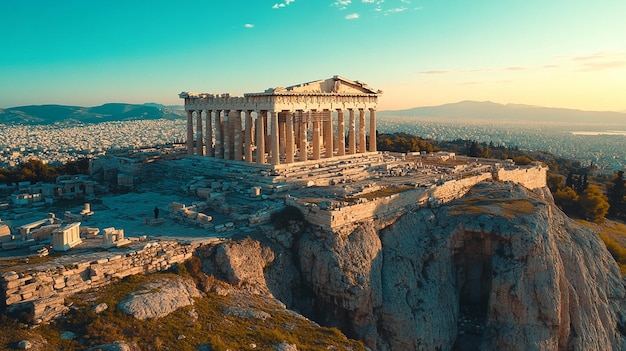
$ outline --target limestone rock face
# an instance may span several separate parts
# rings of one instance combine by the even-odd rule
[[[274,260],[274,252],[267,249],[263,249],[258,241],[248,240],[244,240],[240,242],[230,242],[218,246],[215,255],[215,261],[229,284],[254,290],[259,293],[266,293],[268,290],[263,273],[263,268]]]
[[[301,273],[304,279],[312,288],[316,296],[317,310],[325,310],[329,308],[337,312],[327,316],[331,324],[337,323],[343,329],[352,330],[360,337],[373,343],[377,339],[376,326],[376,316],[371,312],[382,305],[382,294],[381,278],[383,258],[381,252],[381,242],[373,226],[359,226],[349,233],[337,234],[318,231],[306,234],[301,238],[298,249]]]
[[[254,293],[272,296],[277,298],[289,306],[293,306],[293,293],[300,284],[300,275],[293,261],[291,252],[280,245],[268,246],[267,242],[262,245],[258,240],[247,238],[240,241],[227,242],[217,245],[215,249],[205,254],[203,265],[205,272],[223,277],[226,282]]]
[[[362,340],[369,348],[382,351],[402,350],[521,350],[559,351],[564,350],[626,350],[626,314],[626,293],[619,269],[601,241],[596,235],[567,217],[554,206],[550,192],[543,188],[533,192],[512,183],[481,183],[472,188],[467,195],[441,207],[415,210],[381,222],[358,223],[334,233],[312,228],[294,239],[291,250],[249,239],[219,245],[205,262],[214,271],[219,271],[230,282],[264,294],[270,293],[290,307],[306,300],[313,308],[299,308],[308,316],[325,325],[339,327],[350,337]]]
[[[509,183],[478,185],[465,197],[440,208],[419,210],[402,216],[393,224],[376,233],[375,223],[363,224],[349,233],[320,233],[302,236],[298,247],[303,278],[316,294],[316,303],[325,305],[325,319],[339,321],[344,330],[376,350],[474,349],[491,350],[622,350],[626,345],[620,331],[625,327],[624,302],[625,292],[618,267],[597,236],[566,217],[545,197]]]
[[[137,291],[118,304],[119,308],[126,313],[134,316],[135,318],[143,320],[162,317],[167,315],[179,308],[194,304],[193,298],[201,296],[200,291],[196,288],[194,283],[189,279],[164,279],[145,285],[146,290]]]

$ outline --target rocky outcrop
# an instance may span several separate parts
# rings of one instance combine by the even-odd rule
[[[332,232],[318,228],[309,230],[294,241],[293,248],[302,282],[298,290],[311,290],[311,316],[322,324],[340,327],[349,336],[361,339],[374,350],[621,350],[626,348],[623,333],[626,327],[625,290],[618,267],[598,237],[567,217],[555,207],[548,192],[538,189],[533,192],[512,183],[480,183],[462,198],[440,207],[420,209],[401,214],[393,222],[386,218],[384,227],[374,220],[342,228],[340,232]],[[237,268],[244,280],[262,286],[288,270],[287,259],[280,270],[274,270],[270,256],[259,243],[252,257],[247,249],[245,259],[253,259],[244,265],[232,264],[236,250],[219,264]],[[289,251],[274,246],[265,248],[274,252],[274,258]],[[231,243],[237,245],[257,246],[251,244]]]
[[[250,238],[239,241],[231,241],[201,250],[197,253],[203,260],[203,271],[222,279],[232,285],[250,292],[272,296],[277,298],[288,306],[294,306],[294,294],[298,291],[300,284],[300,275],[294,263],[291,252],[281,245],[258,241]]]
[[[300,239],[298,254],[300,261],[300,268],[303,279],[315,292],[315,307],[324,324],[337,325],[346,331],[349,336],[357,336],[373,345],[377,337],[377,316],[373,312],[382,306],[382,244],[373,226],[361,225],[350,231],[337,234],[320,231],[309,232]],[[328,310],[333,312],[329,314],[322,312]]]
[[[138,291],[132,294],[118,304],[120,310],[141,320],[144,320],[163,317],[182,307],[192,305],[194,301],[193,298],[202,296],[200,292],[192,281],[188,279],[162,279],[145,285],[143,290]]]
[[[623,308],[625,292],[617,266],[598,238],[565,216],[546,199],[511,183],[479,184],[466,197],[436,209],[423,209],[404,215],[379,233],[380,243],[365,223],[348,235],[302,238],[300,245],[305,280],[317,293],[318,298],[342,309],[340,316],[348,314],[352,331],[370,346],[379,350],[463,349],[510,350],[621,350],[624,340],[618,331],[624,324]],[[473,328],[459,327],[459,319],[474,320]]]

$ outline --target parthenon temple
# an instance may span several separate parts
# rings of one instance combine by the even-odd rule
[[[376,105],[382,91],[373,89],[362,82],[349,80],[340,76],[287,87],[270,88],[261,93],[247,93],[242,97],[235,97],[228,94],[216,94],[181,92],[179,97],[184,99],[187,113],[187,149],[189,154],[213,157],[220,159],[243,161],[251,163],[278,165],[310,160],[315,160],[376,151]],[[348,117],[347,124],[344,115],[346,109]],[[367,139],[366,128],[369,134]]]

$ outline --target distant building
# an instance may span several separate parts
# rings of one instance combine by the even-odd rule
[[[72,199],[81,198],[94,195],[94,189],[97,183],[85,175],[64,175],[57,177],[55,183],[47,183],[39,182],[35,184],[30,184],[30,182],[19,182],[17,192],[11,195],[11,201],[14,206],[32,206],[43,205],[46,203],[52,203],[58,199]]]

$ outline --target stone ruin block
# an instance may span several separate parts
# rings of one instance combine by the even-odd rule
[[[104,231],[102,247],[105,248],[117,247],[125,245],[130,243],[131,241],[125,238],[123,229],[116,229],[112,227],[104,229]]]
[[[196,191],[196,193],[198,197],[206,199],[210,197],[211,189],[209,188],[198,188]]]
[[[82,243],[80,236],[80,222],[75,222],[62,227],[57,229],[52,232],[52,243],[54,251],[66,251]]]
[[[92,239],[97,238],[98,235],[100,231],[99,228],[83,227],[80,228],[80,233],[82,237],[84,237],[88,239]]]
[[[169,204],[169,208],[172,213],[175,213],[185,208],[186,206],[183,204],[175,202],[173,202]]]

